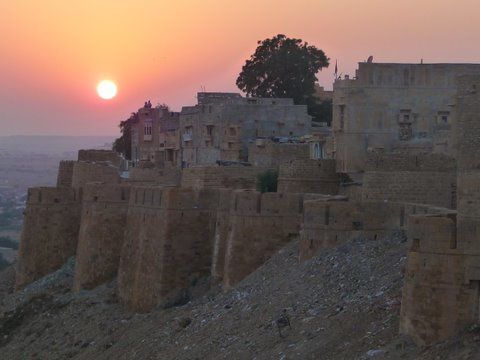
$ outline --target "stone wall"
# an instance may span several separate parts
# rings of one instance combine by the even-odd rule
[[[181,186],[185,188],[205,189],[212,188],[248,189],[255,189],[257,176],[267,169],[250,166],[203,166],[199,165],[183,169],[182,174]]]
[[[254,143],[250,144],[248,150],[248,160],[253,166],[268,167],[278,167],[279,165],[292,160],[307,159],[310,157],[310,148],[308,143],[277,143],[263,139],[257,139]]]
[[[480,257],[473,258],[465,255],[457,247],[457,232],[455,218],[456,213],[436,215],[422,215],[412,216],[410,220],[409,234],[408,253],[402,300],[400,327],[400,332],[411,336],[418,345],[429,345],[438,341],[444,340],[460,329],[478,321],[478,299],[480,276],[480,267],[474,265],[479,263]]]
[[[300,160],[292,160],[279,166],[278,192],[303,193],[318,193],[332,195],[338,194],[339,188],[340,178],[335,169],[335,160],[323,160],[304,159]]]
[[[349,200],[342,196],[325,197],[323,198],[304,202],[304,210],[300,246],[300,261],[309,259],[322,249],[337,246],[357,236],[363,236],[375,238],[393,230],[405,230],[409,227],[408,216],[412,214],[444,213],[447,209],[418,204],[383,202],[368,202]]]
[[[303,194],[261,193],[250,191],[236,191],[234,195],[233,204],[230,214],[228,231],[223,231],[223,235],[228,237],[217,236],[216,241],[216,247],[225,247],[224,269],[223,276],[217,276],[223,279],[223,286],[227,288],[232,286],[259,267],[278,250],[291,240],[298,236],[302,219],[303,203]],[[214,263],[222,261],[214,258]],[[220,257],[222,252],[217,253]]]
[[[458,79],[458,92],[455,113],[457,119],[458,167],[458,212],[456,224],[454,216],[432,217],[417,217],[409,230],[409,248],[405,282],[403,292],[400,328],[401,332],[410,336],[419,344],[428,345],[445,339],[479,321],[480,266],[480,189],[478,185],[480,181],[480,92],[480,76],[469,76]]]
[[[114,151],[110,150],[83,149],[78,151],[78,161],[85,162],[107,162],[116,167],[119,168],[121,164],[122,160],[119,154]]]
[[[119,170],[115,167],[106,163],[98,163],[80,162],[76,162],[73,167],[72,184],[73,187],[76,188],[84,187],[87,183],[92,182],[104,182],[108,183],[115,184],[120,182]]]
[[[219,191],[207,189],[199,190],[175,188],[165,189],[142,187],[132,188],[124,245],[122,251],[118,276],[118,289],[121,300],[133,309],[140,311],[148,311],[155,305],[175,302],[182,290],[189,287],[198,279],[210,274],[211,268],[216,212],[219,202]]]
[[[129,174],[128,182],[132,184],[132,185],[144,183],[150,183],[165,186],[178,186],[180,183],[182,175],[182,172],[180,168],[170,167],[160,168],[156,167],[150,168],[135,167],[130,169]]]
[[[454,159],[446,155],[440,154],[389,154],[370,152],[367,163],[366,171],[363,178],[363,201],[378,201],[413,202],[449,208],[456,208],[456,163]]]
[[[73,169],[75,162],[76,161],[66,160],[65,161],[61,161],[59,164],[59,168],[57,176],[57,187],[72,187]]]
[[[115,277],[117,273],[126,225],[130,190],[130,186],[124,185],[97,183],[92,183],[85,186],[83,196],[82,215],[77,250],[74,287],[77,291],[84,288],[90,289]]]
[[[69,188],[51,188],[42,187],[28,189],[28,198],[25,213],[17,264],[16,279],[16,288],[20,289],[26,285],[60,268],[68,258],[75,254],[80,224],[81,198],[81,190],[76,190]]]

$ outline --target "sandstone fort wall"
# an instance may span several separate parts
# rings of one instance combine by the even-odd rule
[[[335,160],[321,160],[305,159],[303,160],[294,160],[281,164],[279,168],[278,188],[278,192],[303,193],[317,193],[333,195],[338,194],[339,188],[340,178],[335,169]]]
[[[229,223],[229,228],[226,241],[224,265],[223,284],[225,288],[230,287],[245,277],[261,265],[278,250],[299,234],[302,219],[303,203],[303,194],[264,193],[241,191],[235,191]]]
[[[118,153],[112,150],[105,150],[87,149],[83,149],[78,151],[78,161],[83,162],[108,162],[112,165],[118,168],[120,167],[122,160]]]
[[[115,184],[120,182],[120,178],[119,173],[117,168],[111,165],[103,163],[76,162],[73,167],[72,182],[72,186],[75,188],[84,187],[87,183],[92,182],[103,182],[108,183]]]
[[[216,188],[243,189],[255,189],[257,176],[262,172],[265,171],[265,168],[248,166],[203,166],[199,165],[183,169],[182,175],[181,186],[185,188],[203,189]]]
[[[314,256],[319,250],[337,246],[359,235],[375,238],[391,230],[404,230],[408,228],[408,216],[412,214],[439,213],[444,213],[447,209],[432,207],[427,205],[386,202],[378,202],[348,201],[345,197],[337,196],[314,200],[304,201],[304,209],[302,229],[300,240],[300,260],[304,261]]]
[[[127,221],[127,225],[118,274],[118,286],[120,298],[131,307],[140,311],[148,310],[158,304],[174,301],[181,289],[188,288],[198,278],[209,275],[211,267],[215,221],[219,198],[219,190],[200,190],[173,188],[163,190],[145,187],[136,187],[132,189]]]
[[[456,208],[456,164],[454,159],[442,154],[386,154],[370,153],[365,174],[363,180],[363,193],[362,200],[367,201],[379,201],[412,202],[432,205],[441,207]]]
[[[126,224],[130,190],[130,186],[112,184],[92,183],[85,186],[83,196],[82,213],[77,250],[74,285],[75,290],[93,288],[115,277],[118,269]]]
[[[52,188],[42,187],[29,189],[25,213],[17,264],[16,287],[18,289],[60,268],[70,256],[75,255],[80,224],[81,198],[81,191],[68,188]]]
[[[72,185],[73,173],[73,169],[75,162],[76,161],[65,160],[67,161],[61,161],[59,164],[59,168],[57,176],[57,187],[71,187]]]

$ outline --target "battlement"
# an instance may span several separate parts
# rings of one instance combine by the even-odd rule
[[[76,162],[73,167],[72,182],[72,186],[75,188],[83,187],[90,182],[102,182],[114,184],[118,183],[121,181],[118,168],[107,163]]]
[[[29,188],[27,195],[27,206],[38,205],[48,205],[63,204],[80,203],[82,199],[82,191],[77,189],[68,188],[48,187],[37,187],[35,188]]]
[[[57,187],[71,187],[72,185],[73,169],[75,162],[76,161],[67,160],[63,160],[65,161],[60,161],[59,166],[59,168],[57,176]]]
[[[89,183],[84,187],[83,192],[83,204],[94,203],[124,203],[122,202],[129,203],[130,189],[131,187],[127,184],[113,184],[98,182],[93,183]]]
[[[85,162],[107,162],[118,168],[122,162],[122,158],[119,154],[112,150],[105,150],[87,149],[83,149],[78,151],[78,161]]]

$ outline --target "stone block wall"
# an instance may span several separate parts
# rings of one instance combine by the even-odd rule
[[[108,162],[112,165],[118,168],[120,167],[122,160],[119,154],[114,151],[110,150],[83,149],[78,151],[78,161],[85,162]]]
[[[379,201],[412,202],[432,205],[441,207],[456,208],[456,163],[454,159],[443,154],[389,154],[369,153],[367,168],[363,180],[363,193],[362,200],[367,201]]]
[[[207,189],[201,190],[174,188],[163,189],[144,187],[134,187],[131,193],[124,244],[122,251],[118,275],[118,289],[121,300],[134,310],[147,311],[156,305],[174,301],[181,290],[190,286],[199,278],[210,275],[216,215],[219,201],[219,191]]]
[[[118,269],[126,224],[130,190],[128,185],[97,183],[91,183],[85,186],[83,196],[82,213],[77,250],[74,286],[74,290],[90,289],[115,277]]]
[[[149,183],[166,186],[179,186],[182,174],[181,170],[179,168],[171,167],[160,168],[156,167],[152,168],[135,167],[130,169],[128,182],[134,185],[136,184],[141,185],[141,183]]]
[[[119,169],[109,164],[103,163],[76,162],[73,167],[72,182],[72,187],[77,188],[84,187],[87,183],[92,182],[103,182],[107,183],[116,184],[120,182]]]
[[[418,215],[410,217],[408,253],[402,300],[400,327],[400,332],[411,336],[418,345],[430,345],[435,342],[444,340],[460,329],[464,328],[478,319],[478,298],[480,278],[480,268],[474,266],[480,259],[467,256],[457,248],[457,237],[455,213],[432,215]]]
[[[305,160],[292,160],[279,166],[278,192],[301,193],[316,193],[332,195],[338,194],[339,188],[340,178],[335,169],[335,160],[332,159],[324,160],[303,159]]]
[[[310,156],[310,148],[308,143],[277,143],[262,139],[257,139],[255,143],[250,144],[248,152],[248,160],[253,166],[266,167],[277,167],[282,164],[291,160],[308,159]]]
[[[243,189],[255,189],[257,176],[266,169],[264,168],[248,166],[204,166],[200,165],[183,169],[182,175],[181,186],[185,188],[203,189],[216,188]]]
[[[225,289],[230,287],[252,272],[261,265],[278,250],[291,240],[298,236],[302,219],[303,203],[304,194],[262,193],[250,191],[236,191],[234,195],[233,204],[230,214],[228,231],[224,231],[223,235],[227,235],[225,248],[224,269],[222,278]],[[217,237],[216,241],[223,241]],[[214,259],[214,262],[222,261]]]
[[[337,246],[359,235],[375,238],[389,231],[396,230],[404,230],[408,228],[408,216],[412,214],[427,214],[445,213],[447,209],[432,207],[427,205],[403,203],[383,202],[367,202],[351,200],[340,196],[304,201],[304,212],[300,243],[300,261],[309,259],[322,249]]]
[[[17,262],[16,281],[16,288],[21,289],[26,285],[58,269],[65,263],[67,259],[75,254],[80,224],[81,200],[82,196],[81,191],[68,188],[52,188],[43,187],[29,189]]]
[[[75,162],[76,161],[65,160],[67,161],[61,161],[59,164],[59,168],[57,176],[57,187],[71,187],[72,185],[73,173],[73,169]]]

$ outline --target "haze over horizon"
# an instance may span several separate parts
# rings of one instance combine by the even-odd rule
[[[334,64],[337,58],[341,74],[354,74],[357,63],[373,55],[376,62],[446,63],[451,62],[480,62],[480,49],[475,47],[480,29],[480,22],[476,21],[478,2],[471,0],[460,0],[454,3],[444,0],[406,0],[402,2],[387,2],[380,0],[366,0],[360,5],[356,0],[299,0],[294,4],[288,0],[241,1],[205,0],[201,3],[191,0],[163,1],[146,0],[117,2],[113,0],[72,2],[46,0],[41,2],[29,0],[0,1],[0,80],[0,135],[118,135],[118,123],[138,108],[149,98],[153,104],[167,103],[175,110],[195,103],[195,94],[203,87],[208,91],[238,91],[235,80],[245,61],[254,52],[258,41],[280,33],[301,39],[322,49],[331,60],[331,66],[319,74],[320,85],[331,88]],[[107,101],[99,98],[95,90],[99,81],[106,78],[115,81],[118,86],[118,96]]]

